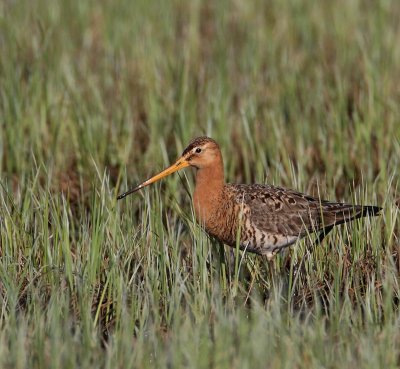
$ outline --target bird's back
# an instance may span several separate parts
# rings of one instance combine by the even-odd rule
[[[268,185],[249,185],[227,184],[225,189],[235,201],[236,212],[240,213],[242,228],[240,232],[241,247],[262,254],[273,255],[282,248],[288,246],[307,234],[319,231],[368,215],[377,215],[382,208],[374,206],[365,206],[334,202],[324,200],[304,194],[294,190]]]

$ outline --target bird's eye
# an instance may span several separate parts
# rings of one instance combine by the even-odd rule
[[[201,153],[202,149],[200,148],[196,148],[195,152],[197,153]]]

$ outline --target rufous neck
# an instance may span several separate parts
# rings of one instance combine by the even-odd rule
[[[216,161],[212,165],[201,168],[198,169],[196,175],[196,184],[193,196],[193,200],[196,216],[199,222],[207,227],[212,216],[215,212],[215,208],[220,204],[224,196],[224,176],[222,158]]]
[[[207,189],[207,193],[213,193],[217,194],[221,190],[223,189],[224,183],[224,173],[222,160],[214,164],[216,165],[209,166],[202,168],[198,169],[196,175],[196,185],[197,189]]]

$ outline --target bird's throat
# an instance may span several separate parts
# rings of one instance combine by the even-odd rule
[[[196,179],[196,185],[193,197],[193,203],[197,219],[205,226],[216,211],[216,207],[223,201],[224,181],[223,164],[218,165],[202,168],[197,170]]]

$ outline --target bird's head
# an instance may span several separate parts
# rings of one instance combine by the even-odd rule
[[[198,137],[191,141],[185,149],[179,159],[175,163],[158,174],[152,177],[130,190],[118,196],[118,200],[123,198],[130,194],[135,192],[183,168],[190,166],[200,169],[206,168],[215,165],[222,160],[219,146],[216,141],[208,137]]]

